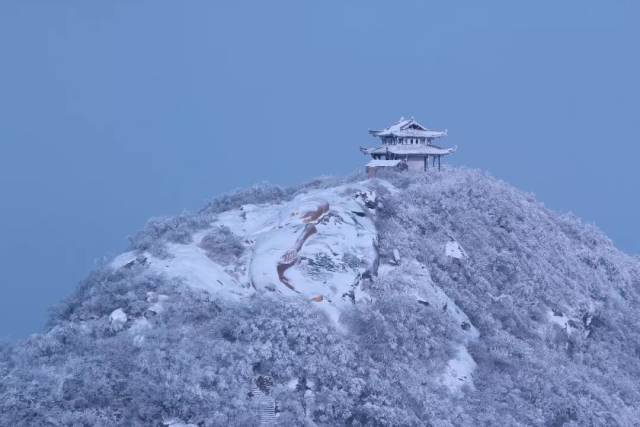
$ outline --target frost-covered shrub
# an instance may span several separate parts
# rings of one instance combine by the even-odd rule
[[[311,384],[314,398],[309,413],[317,422],[332,425],[350,424],[365,425],[380,417],[392,425],[419,425],[430,409],[422,405],[416,406],[403,398],[408,383],[398,383],[397,374],[408,376],[426,361],[426,366],[419,368],[422,378],[412,377],[416,403],[427,390],[417,384],[430,374],[429,366],[443,364],[444,357],[433,356],[442,349],[439,322],[430,322],[420,307],[410,311],[398,309],[407,302],[392,300],[384,302],[373,311],[357,310],[350,315],[350,323],[363,325],[354,330],[356,341],[334,330],[317,310],[310,309],[308,302],[265,297],[255,298],[251,304],[239,304],[215,299],[208,293],[157,281],[154,289],[167,295],[164,310],[150,319],[132,310],[126,328],[116,334],[106,333],[102,326],[107,315],[88,317],[82,314],[96,308],[74,300],[68,312],[75,313],[65,320],[59,318],[55,327],[45,334],[33,337],[12,349],[7,357],[13,365],[0,390],[0,425],[15,425],[27,420],[28,424],[43,425],[48,418],[73,423],[89,422],[93,425],[147,425],[171,418],[204,425],[258,425],[258,404],[249,397],[252,381],[262,374],[273,378],[282,424],[299,425],[304,424],[305,389],[287,387],[292,380]],[[138,299],[137,284],[132,284],[135,292],[115,291],[124,294],[117,304],[126,310]],[[115,306],[108,295],[110,287],[99,285],[94,291],[109,307],[105,313]],[[404,363],[390,365],[385,346],[392,346]],[[40,402],[35,412],[25,395]],[[366,325],[375,320],[379,329],[374,330]],[[144,329],[136,325],[140,322],[147,324]]]
[[[215,214],[230,210],[237,209],[246,204],[262,204],[267,203],[276,204],[291,200],[296,194],[313,190],[329,188],[344,184],[360,181],[366,178],[365,174],[361,170],[345,177],[320,177],[300,185],[285,188],[264,182],[253,186],[247,189],[240,190],[223,195],[208,203],[199,213]]]
[[[387,181],[394,185],[396,187],[401,189],[405,189],[413,182],[417,179],[424,178],[416,173],[404,171],[399,171],[391,169],[380,169],[376,174],[376,178]]]
[[[206,252],[208,257],[214,261],[224,265],[228,264],[241,256],[244,250],[244,246],[240,237],[236,235],[226,226],[218,226],[203,237],[199,244]]]
[[[202,214],[215,214],[239,208],[243,205],[248,204],[255,204],[270,203],[277,204],[289,200],[295,192],[295,188],[284,188],[267,183],[262,183],[253,186],[248,189],[240,190],[219,197],[208,203],[200,212]]]
[[[493,420],[513,419],[515,424],[527,425],[569,423],[577,425],[625,425],[640,415],[634,407],[640,400],[639,387],[626,388],[627,400],[622,407],[611,398],[618,390],[609,379],[640,375],[640,363],[630,360],[635,351],[632,343],[640,339],[637,306],[639,296],[637,260],[619,252],[601,232],[569,215],[557,215],[547,210],[530,196],[480,172],[461,169],[452,169],[440,174],[431,172],[409,184],[403,192],[385,195],[381,201],[386,208],[377,218],[381,253],[390,253],[395,247],[407,258],[413,257],[427,264],[433,281],[449,295],[479,329],[482,338],[469,348],[478,365],[474,378],[476,390],[466,393],[467,414],[477,420],[492,398],[508,402],[504,407],[493,407]],[[459,242],[469,256],[465,261],[445,257],[443,244],[452,238]],[[552,323],[553,310],[569,317],[569,330]],[[544,378],[543,390],[538,390],[535,378]],[[608,391],[594,391],[604,385]],[[600,319],[591,327],[593,317]],[[600,370],[608,372],[606,380]]]
[[[193,232],[207,228],[211,222],[211,216],[204,213],[198,214],[191,214],[185,213],[175,217],[157,218],[149,220],[142,231],[130,237],[130,247],[135,250],[148,251],[153,255],[163,259],[168,256],[167,252],[164,246],[167,242],[184,244],[191,243]]]
[[[360,181],[366,179],[366,173],[360,169],[359,170],[349,175],[343,177],[327,176],[318,177],[310,181],[295,187],[296,193],[305,192],[313,190],[324,189],[331,188]]]
[[[342,259],[341,261],[347,266],[352,269],[356,269],[363,268],[367,267],[367,263],[362,259],[351,253],[347,252],[343,254]]]
[[[118,308],[123,308],[128,314],[142,315],[147,306],[146,301],[149,292],[158,292],[161,286],[177,286],[172,282],[168,282],[157,276],[139,274],[144,266],[138,265],[131,268],[124,268],[114,271],[107,268],[92,273],[67,300],[52,309],[48,329],[63,321],[84,321],[97,319],[110,314]]]

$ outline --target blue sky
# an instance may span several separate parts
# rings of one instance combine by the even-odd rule
[[[599,226],[625,251],[640,254],[639,147],[640,58],[638,50],[640,3],[632,1],[442,2],[412,1],[253,1],[113,1],[105,2],[4,0],[0,5],[0,262],[0,339],[16,339],[42,329],[48,307],[64,298],[103,257],[117,254],[149,217],[195,210],[217,194],[264,180],[287,185],[325,174],[347,174],[365,162],[357,147],[375,142],[366,133],[410,114],[432,128],[449,128],[448,144],[460,147],[450,163],[480,168],[534,194],[550,208],[572,212]]]

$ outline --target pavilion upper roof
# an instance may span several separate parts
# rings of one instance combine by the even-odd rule
[[[397,123],[382,130],[370,130],[369,133],[374,136],[379,137],[389,136],[404,137],[413,137],[438,138],[447,135],[447,131],[439,131],[431,130],[420,124],[413,118],[407,119],[401,118]]]

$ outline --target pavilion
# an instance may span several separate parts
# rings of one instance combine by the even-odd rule
[[[431,130],[420,124],[414,118],[406,119],[402,118],[395,124],[382,130],[372,130],[368,132],[373,136],[381,139],[382,145],[376,148],[361,148],[362,153],[372,155],[372,161],[367,167],[369,172],[369,167],[374,161],[377,167],[384,167],[385,162],[376,162],[382,160],[399,160],[405,163],[410,171],[427,171],[430,157],[434,168],[437,162],[438,171],[441,167],[441,157],[455,152],[457,148],[442,148],[434,144],[435,140],[448,135],[446,131],[439,131]],[[394,162],[393,167],[398,166]],[[389,162],[389,167],[393,164]]]

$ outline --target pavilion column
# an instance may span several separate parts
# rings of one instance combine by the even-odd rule
[[[441,168],[441,155],[438,155],[438,169],[440,172]]]
[[[428,170],[427,169],[428,160],[428,156],[425,156],[423,160],[424,166],[424,171]]]

